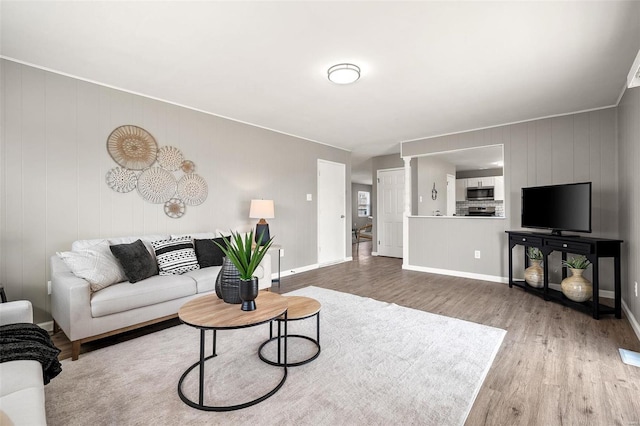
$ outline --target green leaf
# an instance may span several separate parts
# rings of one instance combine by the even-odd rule
[[[252,243],[254,238],[253,228],[244,238],[237,232],[231,232],[231,237],[228,241],[226,238],[224,246],[216,242],[216,244],[230,260],[238,270],[242,280],[251,280],[255,271],[271,246],[274,237],[270,238],[262,247],[261,245],[263,233],[258,237],[258,241],[254,247]]]

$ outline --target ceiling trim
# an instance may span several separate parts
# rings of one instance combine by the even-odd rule
[[[35,64],[20,60],[0,54],[0,59],[4,59],[13,62],[67,77],[98,85],[104,87],[135,95],[165,103],[205,114],[239,123],[288,136],[337,149],[348,152],[352,152],[351,150],[340,147],[301,136],[281,131],[252,123],[217,114],[208,111],[167,100],[142,93],[118,87],[78,76]]]
[[[501,124],[489,126],[454,132],[425,137],[402,141],[400,141],[400,157],[405,158],[402,154],[402,144],[406,142],[412,142],[432,139],[440,137],[462,134],[470,132],[495,128],[518,124],[541,120],[566,116],[589,112],[602,110],[617,107],[621,99],[622,95],[618,100],[616,104],[612,105],[589,109],[565,113],[546,116]],[[410,159],[414,157],[406,157]]]

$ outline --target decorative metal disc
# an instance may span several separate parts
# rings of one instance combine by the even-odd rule
[[[164,204],[164,208],[165,214],[171,218],[179,218],[183,216],[185,212],[186,207],[183,201],[177,198],[172,198]]]
[[[185,204],[193,206],[200,205],[206,200],[208,192],[208,187],[206,181],[201,176],[194,173],[195,174],[185,174],[179,181],[177,191],[178,197],[182,199]]]
[[[157,160],[160,166],[165,169],[170,171],[174,171],[179,169],[183,163],[184,157],[181,151],[177,148],[170,146],[162,146],[158,151],[157,156]]]
[[[122,193],[126,193],[132,191],[136,186],[137,181],[137,177],[134,171],[124,168],[116,167],[109,170],[106,175],[106,182],[109,187],[115,191]]]
[[[125,125],[117,128],[110,134],[107,140],[107,149],[114,161],[123,167],[134,170],[142,170],[150,166],[155,162],[158,149],[157,144],[152,135],[142,128],[132,125]]]
[[[173,174],[168,171],[158,167],[145,169],[139,176],[137,188],[139,193],[143,199],[155,204],[163,203],[173,197],[176,191],[177,182]]]
[[[184,160],[181,166],[181,170],[186,174],[190,174],[195,172],[195,164],[193,161],[189,160]]]

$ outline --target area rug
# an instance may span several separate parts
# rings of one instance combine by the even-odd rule
[[[309,364],[288,368],[288,376],[282,388],[270,398],[252,407],[232,412],[205,412],[188,407],[177,395],[177,384],[182,373],[199,358],[199,331],[186,325],[177,326],[82,355],[77,361],[63,360],[63,372],[45,387],[48,425],[184,425],[197,424],[220,425],[341,425],[409,424],[462,426],[505,335],[504,330],[428,313],[345,293],[314,287],[307,287],[287,294],[313,297],[321,302],[321,354]],[[232,405],[256,398],[274,387],[282,377],[282,368],[271,366],[259,360],[256,350],[269,336],[269,324],[256,327],[218,332],[217,356],[206,363],[204,402],[210,405]],[[289,339],[289,362],[301,360],[313,353],[314,345],[303,339]],[[314,335],[316,324],[314,318],[290,322],[289,333]],[[197,399],[197,369],[186,378],[183,389],[189,398]],[[263,355],[269,359],[275,359],[277,345],[273,342],[265,346]],[[207,337],[207,351],[211,352],[211,337]]]

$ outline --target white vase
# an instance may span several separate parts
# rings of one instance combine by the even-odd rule
[[[584,269],[570,269],[572,275],[564,279],[561,284],[563,294],[572,301],[580,302],[584,302],[591,299],[593,290],[591,282],[582,276]]]
[[[524,270],[524,279],[531,287],[540,288],[544,287],[544,271],[542,268],[542,260],[531,260],[531,266]]]

